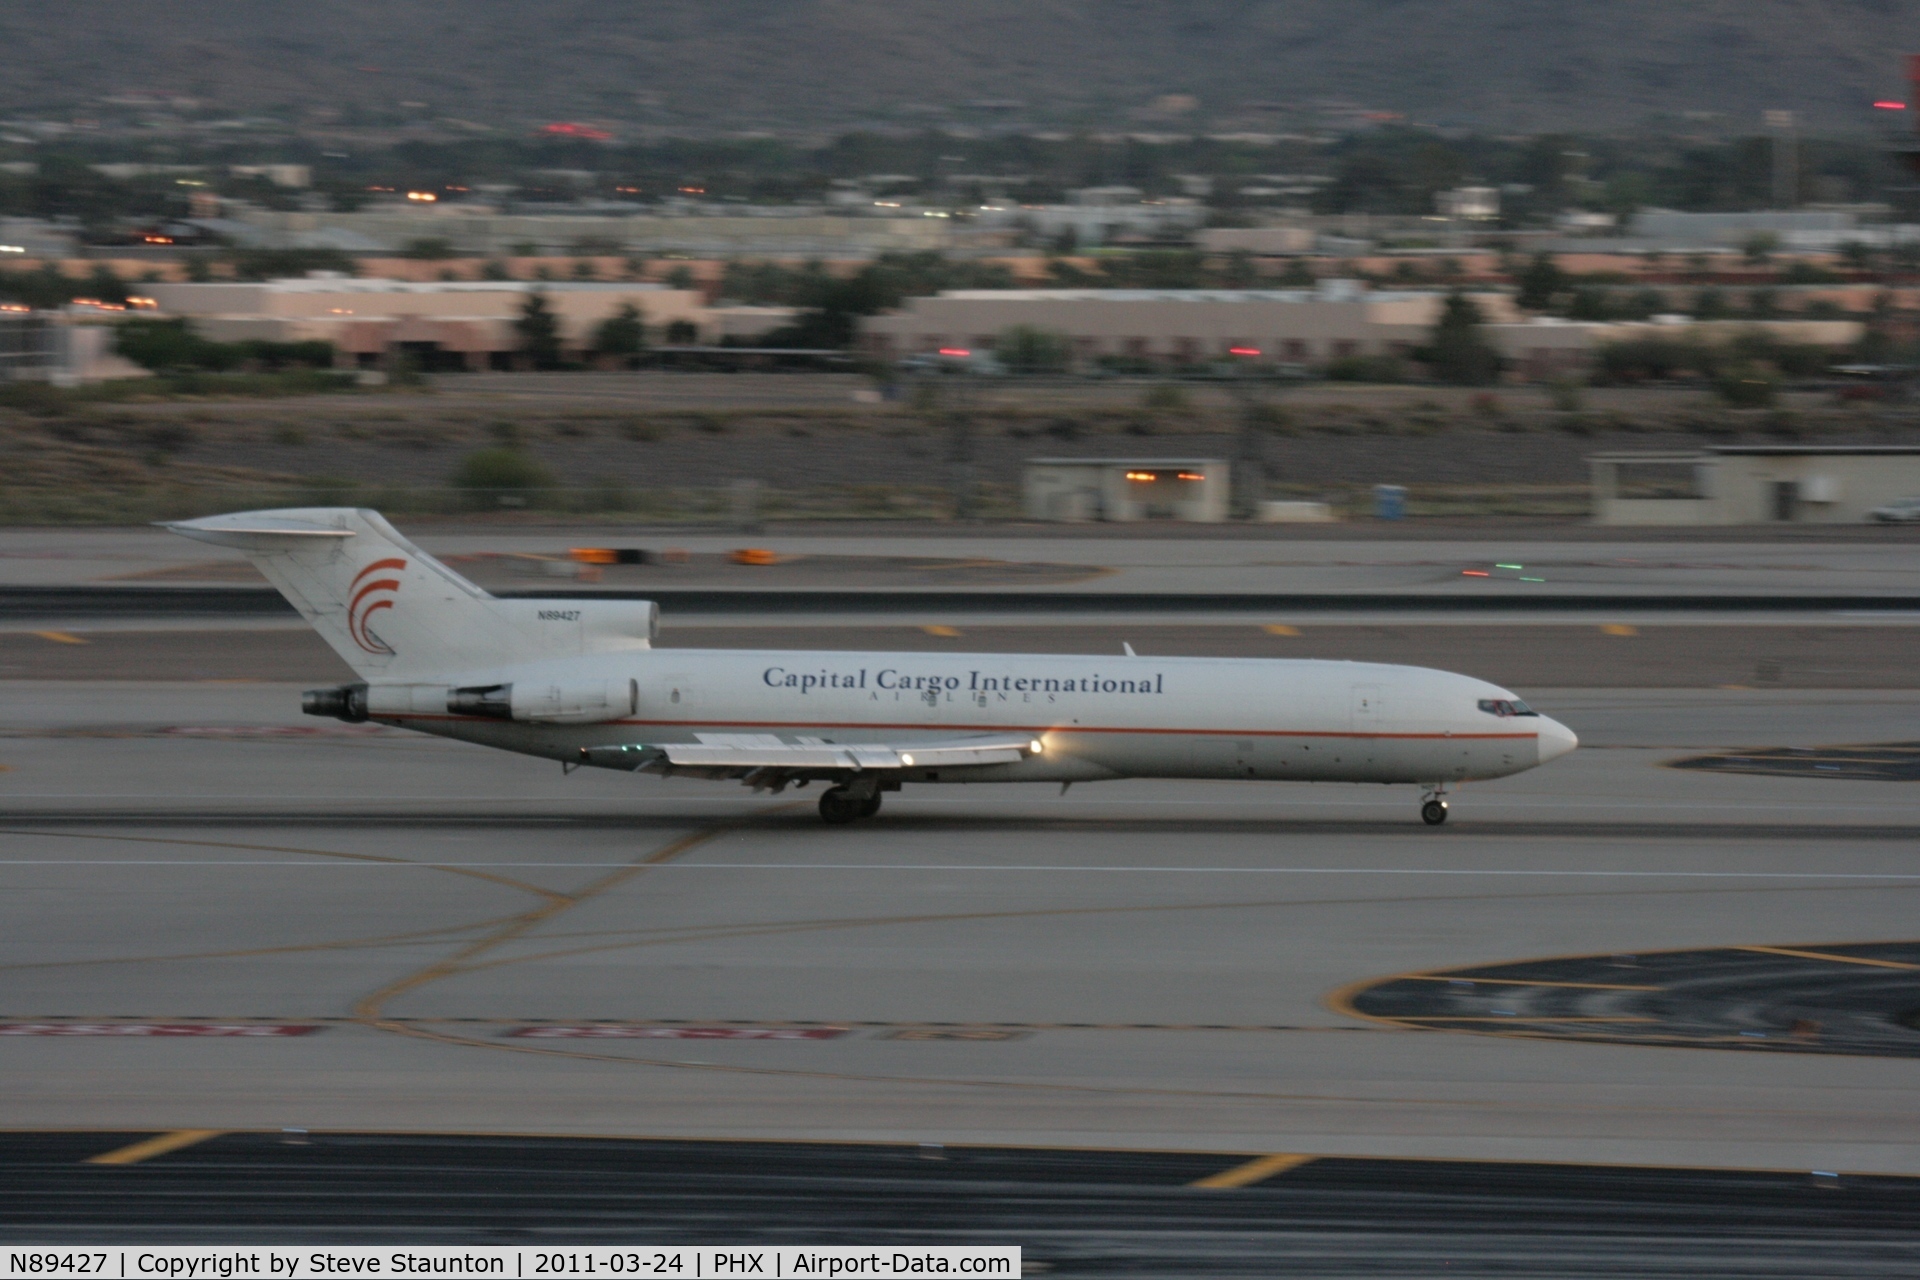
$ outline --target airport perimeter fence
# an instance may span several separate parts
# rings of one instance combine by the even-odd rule
[[[530,518],[749,526],[768,520],[951,520],[956,516],[953,492],[944,485],[846,484],[787,488],[773,485],[658,487],[608,485],[479,490],[449,486],[356,484],[330,481],[252,483],[176,481],[164,484],[7,485],[0,479],[0,525],[127,525],[276,507],[349,506],[373,508],[391,516],[509,520]],[[1410,485],[1403,510],[1411,518],[1523,518],[1537,520],[1582,520],[1591,514],[1588,486],[1564,485]],[[1266,496],[1326,501],[1343,520],[1372,519],[1374,504],[1370,486],[1328,487],[1273,483]],[[1018,488],[1011,483],[983,482],[976,484],[969,516],[994,521],[1023,519]]]
[[[163,485],[11,486],[0,483],[0,525],[123,525],[192,518],[232,511],[311,506],[369,507],[394,517],[616,519],[645,522],[750,525],[769,520],[883,519],[942,520],[954,517],[953,497],[944,486],[840,485],[794,489],[730,486],[647,488],[611,485],[510,490],[477,490],[453,487],[323,483],[251,484],[181,482]],[[986,519],[1010,519],[1018,516],[1018,500],[1012,486],[982,484],[974,500],[974,514]]]

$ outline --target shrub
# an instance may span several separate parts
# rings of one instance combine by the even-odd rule
[[[1549,398],[1554,408],[1566,413],[1576,413],[1581,410],[1584,404],[1583,388],[1579,382],[1571,378],[1562,376],[1554,379],[1548,385]]]
[[[1149,387],[1142,397],[1142,407],[1149,412],[1162,413],[1182,413],[1190,410],[1190,402],[1184,390],[1175,384],[1162,382]]]
[[[1756,361],[1729,361],[1715,373],[1715,387],[1722,399],[1732,406],[1745,408],[1764,408],[1773,404],[1777,390],[1778,377],[1771,368]]]
[[[1328,380],[1375,383],[1399,383],[1407,380],[1406,364],[1398,358],[1391,356],[1348,356],[1335,359],[1327,365],[1325,372]]]
[[[272,370],[330,368],[334,361],[334,347],[327,341],[279,342],[252,340],[233,343],[213,342],[197,334],[185,319],[141,318],[122,321],[115,329],[115,349],[120,355],[155,372],[201,371],[224,372],[246,365]]]
[[[1598,358],[1597,380],[1607,383],[1627,383],[1651,380],[1666,380],[1685,370],[1699,367],[1701,356],[1687,343],[1660,336],[1646,336],[1607,344],[1601,348]]]
[[[1477,304],[1457,290],[1447,297],[1441,314],[1431,332],[1426,350],[1422,355],[1434,377],[1443,382],[1461,385],[1488,385],[1497,381],[1503,364],[1501,355],[1485,338],[1482,328],[1483,318]]]
[[[475,451],[462,460],[453,477],[454,486],[466,492],[483,505],[523,505],[554,482],[552,475],[537,459],[516,448],[497,447]]]
[[[1065,334],[1029,325],[1015,325],[1004,330],[996,337],[993,349],[995,358],[1011,372],[1029,374],[1064,373],[1072,362],[1071,340]]]

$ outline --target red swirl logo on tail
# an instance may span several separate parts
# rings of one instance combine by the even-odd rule
[[[368,625],[372,615],[380,610],[392,608],[401,583],[397,576],[381,576],[383,571],[402,572],[406,567],[406,560],[397,558],[389,558],[371,562],[355,576],[349,588],[348,631],[354,642],[367,653],[390,655],[395,652]]]

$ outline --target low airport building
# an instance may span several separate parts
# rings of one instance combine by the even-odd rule
[[[1871,521],[1875,509],[1920,496],[1920,445],[1724,445],[1690,452],[1626,451],[1589,455],[1595,524],[1676,526],[1781,523],[1849,524]]]
[[[159,315],[187,317],[202,336],[217,341],[332,342],[342,363],[372,366],[394,353],[408,353],[428,368],[510,368],[523,344],[515,325],[532,294],[542,294],[557,322],[562,358],[584,360],[590,355],[597,327],[629,304],[637,310],[652,342],[661,342],[672,325],[690,325],[696,338],[717,339],[702,293],[654,284],[502,281],[420,283],[319,274],[253,283],[173,283],[144,286]]]
[[[97,309],[78,305],[61,311],[35,311],[22,307],[0,307],[0,382],[37,382],[60,386],[74,386],[124,378],[150,377],[150,372],[114,352],[114,328]]]
[[[1103,358],[1190,365],[1247,353],[1282,363],[1319,364],[1350,357],[1411,354],[1425,340],[1445,300],[1438,292],[1374,291],[1357,281],[1323,280],[1314,289],[1186,290],[1078,289],[956,290],[909,300],[903,310],[862,321],[860,343],[873,356],[898,357],[947,349],[990,350],[1002,330],[1023,325],[1061,333],[1070,340],[1077,361],[1089,365]],[[1510,300],[1503,294],[1476,294],[1475,299],[1490,320],[1516,320]]]
[[[897,311],[861,321],[859,342],[870,355],[892,359],[940,351],[990,352],[1002,331],[1017,325],[1060,333],[1071,342],[1075,363],[1082,368],[1113,361],[1180,367],[1244,355],[1268,362],[1322,367],[1353,357],[1409,357],[1428,340],[1446,300],[1443,290],[1376,291],[1355,280],[1325,279],[1310,289],[1188,290],[1071,289],[955,290],[909,300]],[[1759,328],[1786,342],[1846,347],[1863,332],[1858,321],[1693,322],[1677,316],[1646,323],[1575,322],[1553,317],[1522,317],[1506,293],[1470,292],[1485,321],[1480,330],[1518,380],[1535,382],[1585,374],[1603,345],[1652,335],[1719,344]]]
[[[1229,516],[1230,466],[1224,460],[1212,458],[1095,458],[1033,458],[1026,461],[1023,473],[1023,509],[1029,520],[1130,522],[1156,519],[1195,522],[1222,522]]]

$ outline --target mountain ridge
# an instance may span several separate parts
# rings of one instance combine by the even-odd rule
[[[1347,0],[894,0],[488,0],[397,5],[381,0],[64,0],[56,21],[25,5],[0,6],[0,105],[13,112],[70,108],[131,92],[192,97],[232,110],[339,108],[387,111],[407,102],[492,124],[578,118],[721,128],[803,128],[970,117],[969,102],[1014,100],[1021,120],[1148,128],[1260,123],[1263,110],[1246,104],[1334,99],[1466,128],[1513,131],[1626,129],[1657,113],[1718,113],[1738,127],[1757,127],[1764,108],[1795,109],[1812,129],[1866,128],[1872,99],[1904,92],[1899,51],[1920,49],[1920,6],[1885,0]],[[1155,114],[1150,104],[1164,95],[1192,95],[1196,109]]]

